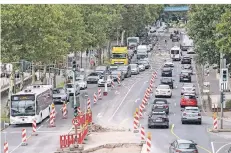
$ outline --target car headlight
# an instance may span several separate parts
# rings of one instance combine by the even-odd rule
[[[169,89],[168,93],[172,92],[170,91]]]

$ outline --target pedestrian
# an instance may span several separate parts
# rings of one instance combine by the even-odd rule
[[[86,56],[88,56],[89,52],[88,48],[86,51]]]

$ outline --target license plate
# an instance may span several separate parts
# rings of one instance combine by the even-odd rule
[[[156,122],[162,122],[162,120],[156,120]]]

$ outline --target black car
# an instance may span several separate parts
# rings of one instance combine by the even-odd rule
[[[131,77],[132,73],[131,75],[131,66],[129,65],[119,65],[117,70],[120,71],[122,71],[124,73],[125,77],[126,78]]]
[[[181,61],[181,64],[191,64],[191,57],[183,57]]]
[[[153,103],[154,106],[164,106],[166,114],[169,114],[169,105],[166,99],[155,99]]]
[[[178,81],[183,82],[191,82],[191,74],[190,73],[182,72],[180,75],[180,80]]]
[[[172,90],[174,87],[174,82],[173,84],[174,80],[173,79],[168,77],[163,77],[165,78],[161,78],[160,82],[161,80],[161,84],[165,84],[169,85]]]
[[[164,77],[172,77],[172,69],[169,67],[164,67],[162,70],[161,76]]]
[[[148,122],[148,128],[162,127],[169,128],[169,118],[166,114],[162,113],[164,114],[157,114],[159,115],[151,114],[149,115]]]

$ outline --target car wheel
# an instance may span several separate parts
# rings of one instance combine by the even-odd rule
[[[169,127],[169,125],[165,127],[168,129]]]
[[[183,122],[182,120],[182,124],[185,124],[184,120]]]
[[[197,123],[200,125],[203,123],[200,121]]]

